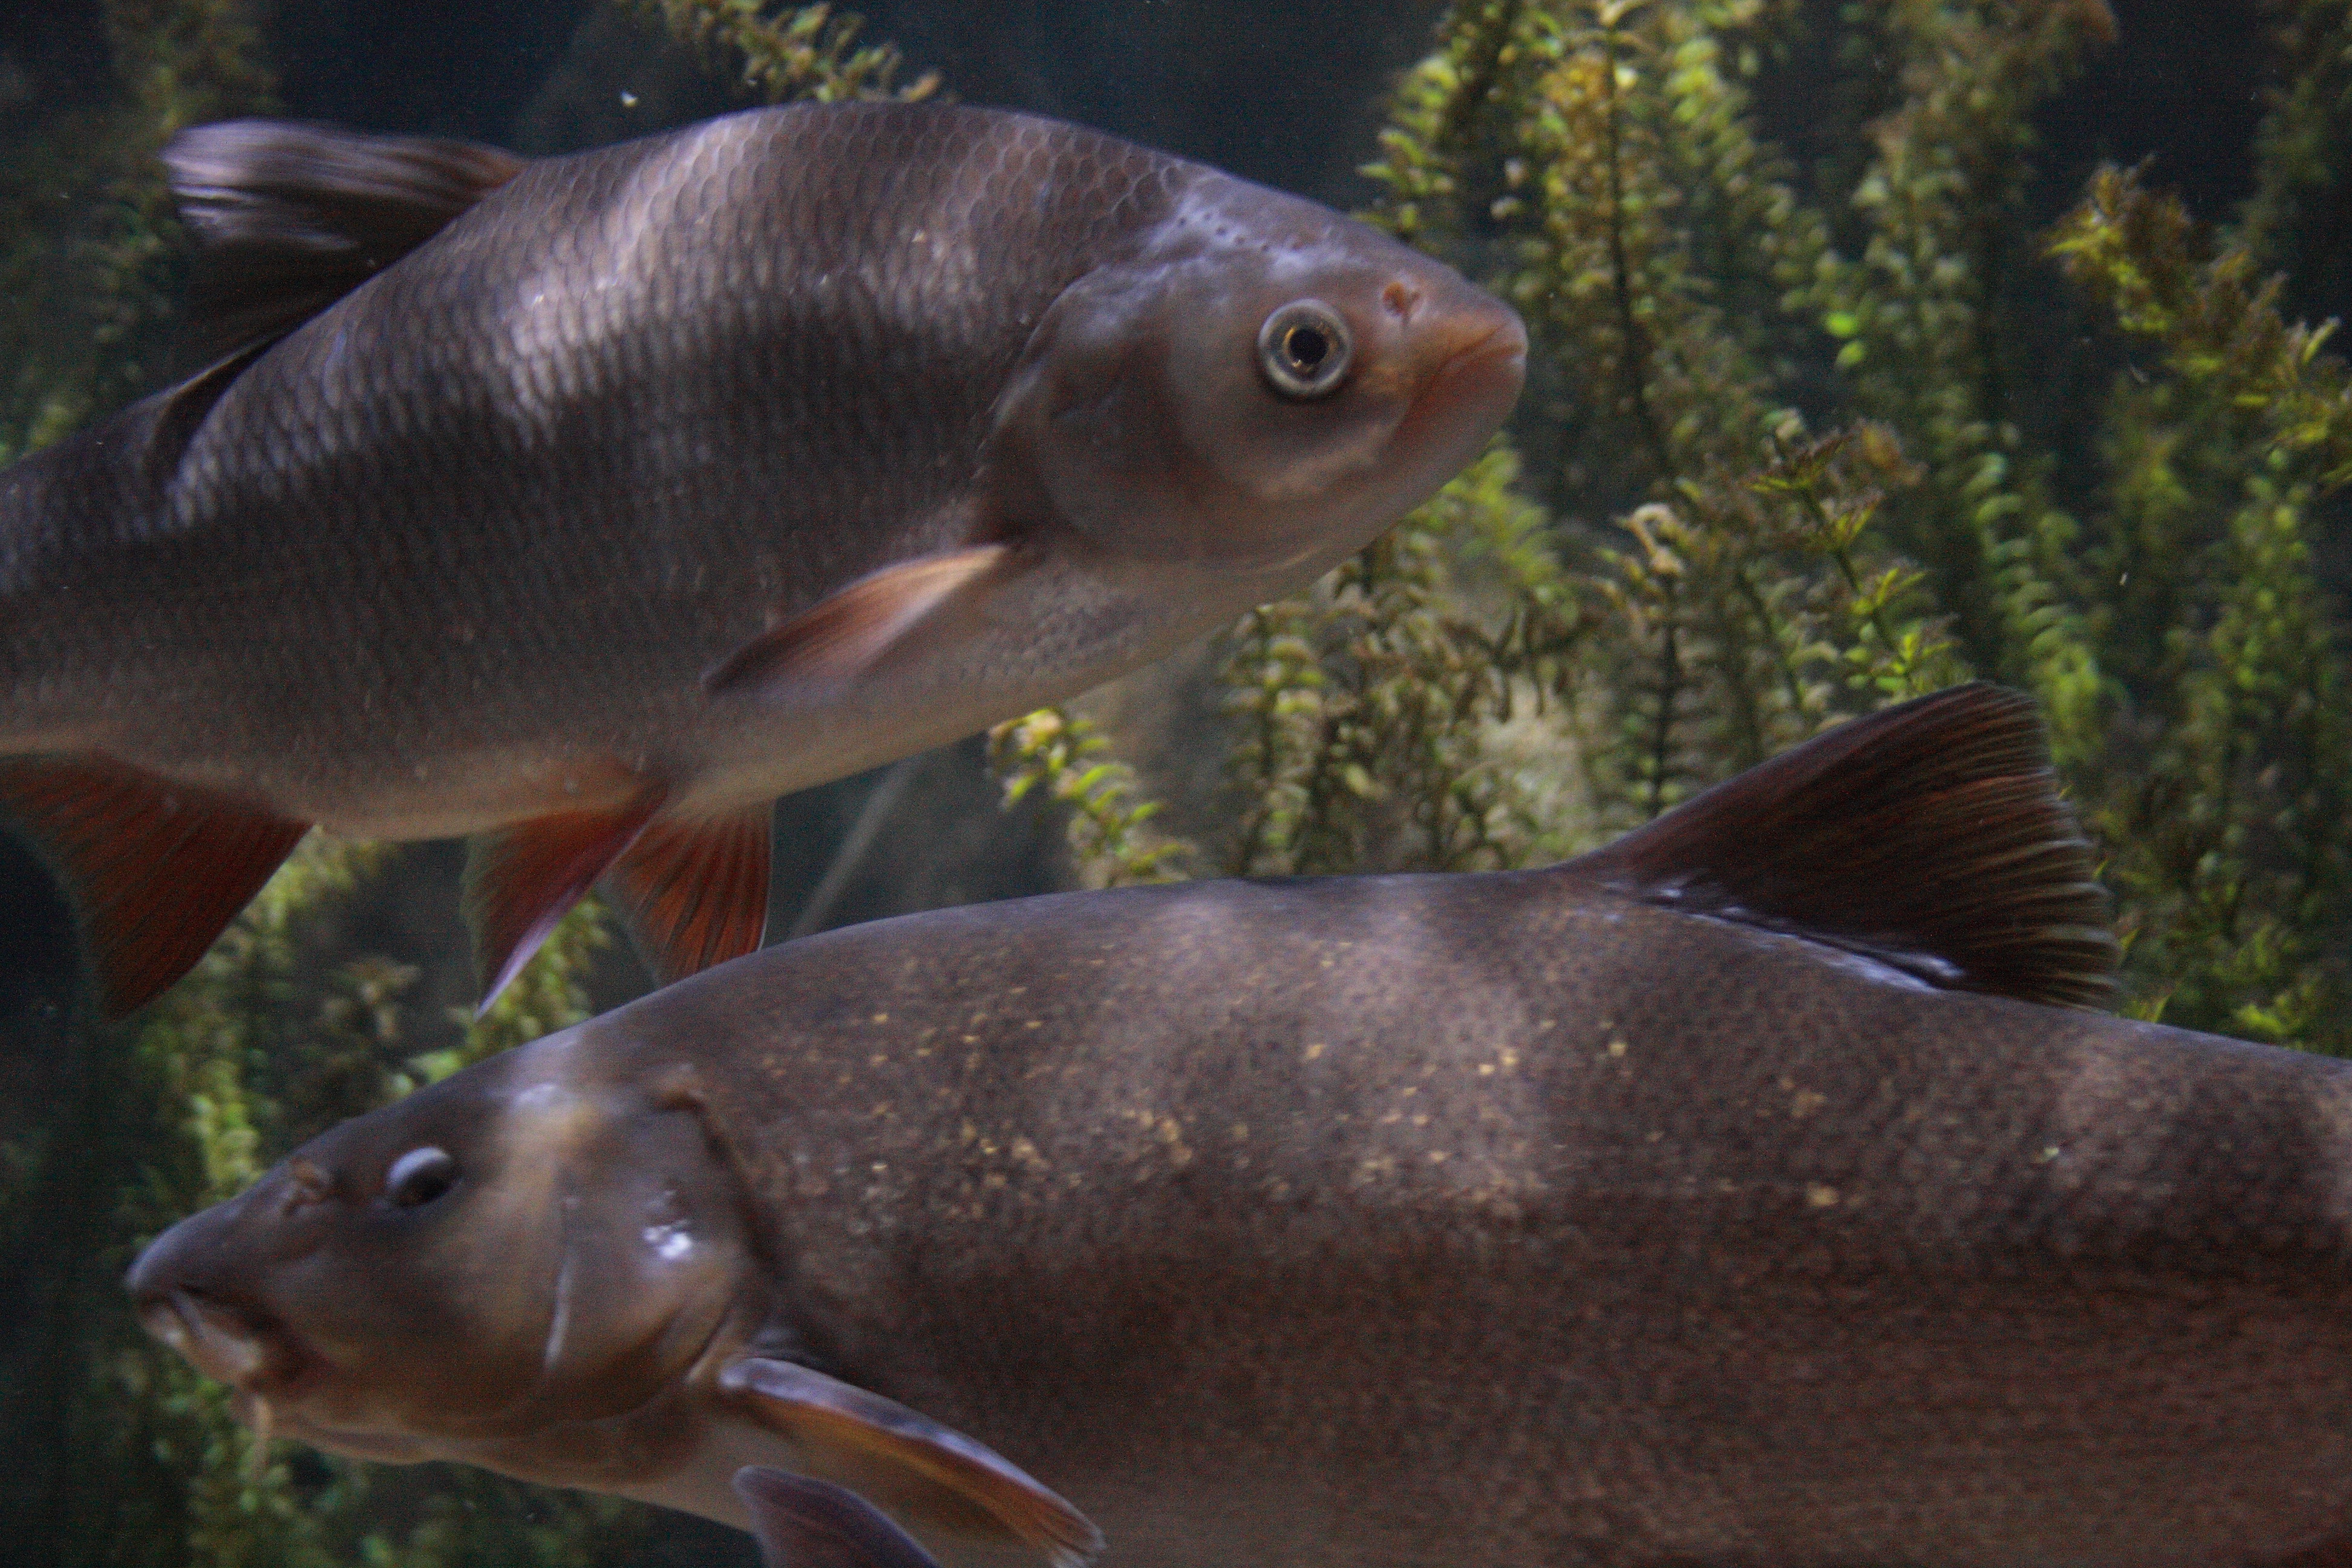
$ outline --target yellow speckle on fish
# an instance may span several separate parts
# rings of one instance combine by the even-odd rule
[[[1613,1058],[1622,1058],[1626,1056],[1629,1049],[1628,1042],[1622,1038],[1613,1038],[1608,1042],[1607,1050],[1608,1056]]]
[[[1492,1076],[1496,1070],[1495,1065],[1491,1063],[1479,1063],[1476,1069],[1479,1076]]]
[[[1800,1119],[1806,1117],[1821,1108],[1826,1101],[1826,1096],[1818,1091],[1807,1089],[1796,1091],[1790,1105],[1792,1117]]]
[[[1311,1042],[1305,1047],[1305,1059],[1311,1061],[1318,1058],[1326,1049],[1324,1043]]]
[[[1042,1020],[1034,1019],[1024,1021],[1024,1027],[1027,1029],[1037,1029],[1042,1027]]]
[[[1427,1158],[1430,1163],[1438,1164],[1445,1163],[1450,1157],[1449,1151],[1435,1150],[1428,1152]]]
[[[1806,1201],[1809,1206],[1816,1208],[1824,1208],[1837,1205],[1841,1201],[1841,1194],[1835,1187],[1823,1184],[1811,1184],[1806,1189]]]
[[[886,1012],[877,1012],[872,1015],[871,1021],[876,1024],[882,1024],[889,1021],[889,1014]]]

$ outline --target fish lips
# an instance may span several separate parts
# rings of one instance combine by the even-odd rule
[[[324,1368],[291,1331],[266,1316],[183,1287],[142,1294],[135,1310],[143,1327],[153,1338],[180,1354],[205,1375],[247,1394],[277,1400],[299,1395]]]
[[[1432,441],[1440,447],[1464,452],[1463,462],[1506,420],[1524,387],[1528,343],[1527,330],[1517,313],[1498,305],[1466,321],[1409,409],[1396,440],[1400,446]],[[1456,426],[1460,433],[1429,427],[1447,424]]]

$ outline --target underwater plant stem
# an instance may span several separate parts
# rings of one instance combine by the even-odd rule
[[[1624,374],[1634,416],[1652,452],[1661,482],[1672,479],[1675,468],[1664,434],[1650,404],[1645,372],[1650,350],[1635,308],[1632,266],[1624,235],[1624,177],[1622,135],[1622,103],[1617,84],[1619,31],[1612,16],[1602,21],[1604,69],[1601,73],[1610,205],[1607,227],[1613,294],[1625,346]]]
[[[1653,739],[1650,777],[1648,783],[1646,811],[1649,817],[1655,818],[1664,809],[1664,790],[1683,674],[1678,644],[1678,582],[1670,576],[1665,584],[1666,612],[1662,637],[1660,696]]]

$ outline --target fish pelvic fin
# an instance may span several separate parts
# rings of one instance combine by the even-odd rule
[[[2020,692],[1971,682],[1852,721],[1704,793],[1604,848],[1566,863],[1559,870],[1653,903],[1806,936],[1875,958],[1934,985],[2054,1005],[2095,1007],[2110,994],[2120,954],[2090,847],[2061,797],[2034,704]]]
[[[476,837],[469,848],[463,900],[478,972],[486,983],[477,1012],[485,1011],[535,952],[563,915],[629,850],[660,806],[665,792],[650,786],[622,805],[612,809],[550,814]]]
[[[714,698],[752,692],[821,692],[845,686],[879,662],[946,606],[971,598],[1012,552],[1009,544],[986,543],[898,563],[854,582],[796,616],[754,637],[705,674],[702,685]]]
[[[702,824],[656,818],[615,861],[603,882],[607,894],[624,910],[643,957],[664,984],[758,949],[765,934],[770,883],[771,805]]]
[[[215,791],[177,784],[99,757],[32,758],[0,761],[0,811],[21,828],[58,880],[69,900],[104,1016],[121,1018],[153,998],[193,967],[308,831],[308,826]]]
[[[521,170],[524,161],[498,149],[441,139],[370,134],[310,123],[249,119],[208,123],[183,130],[162,153],[181,217],[197,243],[188,326],[199,363],[228,356],[282,336],[417,247]]]
[[[825,1481],[761,1466],[746,1466],[736,1473],[732,1486],[751,1512],[765,1568],[939,1568],[935,1559],[885,1515],[850,1490]]]
[[[895,1402],[798,1364],[767,1358],[745,1357],[729,1364],[719,1376],[720,1389],[741,1401],[761,1423],[796,1444],[819,1468],[857,1478],[862,1489],[878,1492],[904,1511],[945,1529],[1013,1540],[1042,1552],[1055,1568],[1077,1568],[1103,1548],[1100,1531],[1073,1506],[984,1446]]]

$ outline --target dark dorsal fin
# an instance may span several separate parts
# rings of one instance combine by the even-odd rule
[[[441,230],[449,221],[520,172],[523,160],[496,149],[455,141],[369,134],[299,122],[241,119],[197,126],[180,132],[162,153],[181,216],[199,245],[191,289],[189,363],[210,363],[287,332]]]
[[[1874,957],[1937,986],[2058,1005],[2095,1005],[2108,994],[2119,955],[2090,850],[2058,793],[2033,702],[2018,693],[1979,682],[1948,689],[1847,723],[1711,789],[1606,847],[1568,863],[1561,869],[1652,902],[1808,936]]]

